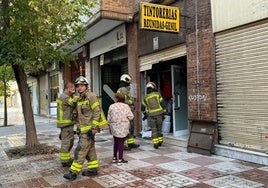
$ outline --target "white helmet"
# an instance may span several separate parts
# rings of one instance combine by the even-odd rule
[[[76,86],[81,84],[82,85],[88,85],[88,81],[84,76],[80,76],[75,80],[75,84]]]
[[[156,86],[154,82],[148,82],[146,86],[146,88],[156,89]]]
[[[120,77],[120,81],[127,82],[125,83],[130,83],[131,79],[131,76],[128,74],[124,74]]]

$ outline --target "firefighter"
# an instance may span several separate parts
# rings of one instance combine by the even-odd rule
[[[133,113],[134,111],[134,100],[132,96],[131,98],[130,92],[130,88],[131,76],[128,74],[122,74],[120,78],[120,83],[119,88],[117,91],[117,93],[122,93],[125,97],[125,103],[129,105]],[[140,145],[135,143],[134,130],[134,122],[132,119],[130,122],[130,127],[129,134],[126,139],[124,147],[124,150],[131,150],[131,148],[138,148],[139,146]]]
[[[152,130],[152,142],[155,149],[159,149],[157,148],[162,145],[163,141],[163,134],[161,133],[162,129],[163,114],[165,113],[164,102],[164,101],[161,95],[157,90],[156,84],[152,82],[148,82],[146,86],[147,92],[147,96],[146,94],[145,98],[142,103],[141,109],[146,119],[148,116],[148,123]],[[146,110],[147,108],[148,112]]]
[[[72,118],[74,109],[75,109],[76,104],[75,99],[76,101],[78,97],[75,94],[75,86],[73,83],[69,82],[67,83],[66,83],[64,87],[64,91],[61,95],[57,101],[57,127],[61,129],[60,135],[61,143],[61,147],[59,153],[60,160],[63,167],[70,167],[72,163],[72,160],[70,152],[73,146],[74,142],[74,122]]]
[[[99,126],[100,122],[99,122],[101,115],[101,110],[99,101],[97,97],[94,93],[89,90],[88,86],[88,82],[86,78],[80,75],[75,81],[75,85],[79,94],[79,97],[77,101],[77,109],[76,107],[78,117],[77,118],[77,128],[79,131],[79,141],[77,146],[74,152],[74,161],[69,169],[69,173],[64,174],[64,178],[71,180],[76,180],[77,176],[82,170],[83,164],[86,159],[87,161],[87,170],[83,171],[82,174],[84,176],[93,176],[97,175],[99,164],[96,153],[95,146],[94,138],[96,133],[100,131]]]

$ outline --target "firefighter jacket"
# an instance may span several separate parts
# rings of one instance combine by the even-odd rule
[[[99,101],[97,97],[94,93],[90,92],[88,88],[85,92],[81,93],[79,97],[77,102],[77,106],[78,124],[77,126],[78,128],[81,133],[87,133],[88,131],[92,129],[99,128],[100,121],[101,115],[101,110]]]
[[[117,93],[122,93],[125,97],[125,103],[129,105],[130,106],[134,105],[134,101],[130,94],[130,92],[129,87],[120,87],[117,91]]]
[[[159,92],[152,92],[148,94],[147,94],[145,98],[142,103],[142,110],[145,114],[146,106],[148,110],[148,115],[150,116],[154,116],[162,114],[166,111],[165,110],[163,106],[163,99]]]
[[[67,91],[64,91],[61,95],[57,101],[57,127],[60,128],[66,127],[72,125],[74,125],[74,123],[72,119],[73,113],[74,110],[76,105],[76,101],[78,97],[74,95],[70,95]]]

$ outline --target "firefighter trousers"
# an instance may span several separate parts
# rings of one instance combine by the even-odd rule
[[[70,152],[74,144],[74,133],[73,129],[74,125],[72,125],[65,127],[61,128],[61,134],[60,132],[61,142],[61,147],[59,152],[60,156],[61,163],[62,162],[66,162],[70,161],[71,157],[71,156]]]
[[[132,119],[130,122],[129,133],[125,140],[125,141],[124,145],[127,146],[131,146],[131,145],[135,144],[134,128],[134,122]]]
[[[149,116],[148,121],[148,123],[152,130],[152,143],[154,144],[158,144],[163,142],[163,137],[161,132],[162,130],[162,124],[163,118],[162,113],[161,115],[151,116]]]
[[[79,141],[77,146],[74,152],[74,160],[69,170],[77,174],[82,170],[83,164],[86,159],[87,161],[87,167],[90,171],[92,169],[96,169],[100,166],[99,165],[97,158],[95,147],[95,143],[93,139],[88,138],[87,134],[85,133],[80,133],[79,137]]]

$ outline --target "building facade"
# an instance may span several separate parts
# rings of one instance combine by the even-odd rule
[[[88,23],[85,41],[81,43],[70,46],[77,58],[76,62],[70,62],[61,66],[56,70],[50,72],[47,78],[48,89],[40,83],[40,99],[49,99],[50,115],[54,106],[54,94],[62,92],[64,82],[73,81],[80,75],[86,76],[90,82],[90,88],[101,98],[104,111],[107,112],[109,105],[115,101],[113,97],[119,86],[121,74],[128,73],[132,76],[131,94],[135,99],[135,134],[137,135],[146,129],[146,121],[142,121],[142,115],[140,111],[141,102],[146,94],[146,82],[151,81],[156,83],[159,91],[163,96],[167,105],[167,114],[170,118],[170,126],[164,136],[176,139],[185,138],[188,142],[192,139],[191,132],[193,125],[200,125],[200,131],[206,132],[207,126],[213,130],[211,135],[203,138],[196,134],[196,145],[209,142],[212,146],[210,152],[251,161],[257,162],[260,158],[249,159],[252,151],[261,153],[262,157],[266,157],[267,148],[266,127],[267,118],[266,114],[267,106],[265,102],[266,80],[267,42],[267,12],[265,8],[267,4],[265,0],[259,0],[257,4],[248,0],[239,0],[234,3],[229,0],[162,0],[146,1],[120,0],[116,1],[108,0],[100,0],[93,17]],[[147,2],[165,6],[178,7],[180,11],[180,32],[174,33],[140,29],[140,2]],[[252,15],[245,15],[244,11],[239,12],[241,3]],[[233,148],[246,150],[246,156],[236,153]],[[261,163],[268,164],[267,160],[261,158]],[[56,75],[58,82],[54,83],[53,79]],[[40,108],[44,113],[44,103]],[[253,90],[253,85],[258,88]]]
[[[267,89],[268,57],[267,53],[268,49],[268,10],[267,12],[268,2],[264,0],[255,1],[245,0],[232,1],[228,0],[212,0],[213,32],[215,36],[216,49],[215,58],[216,70],[217,112],[217,117],[219,136],[219,145],[217,148],[216,153],[233,157],[252,161],[267,164],[268,142],[268,128],[267,124],[268,120],[267,113],[268,108],[267,101]]]

